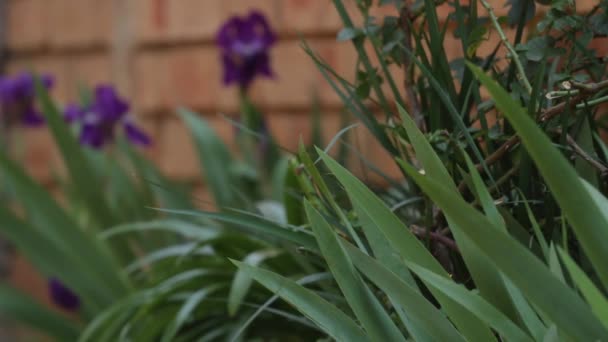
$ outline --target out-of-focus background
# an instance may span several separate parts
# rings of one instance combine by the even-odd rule
[[[8,74],[28,67],[56,75],[56,84],[53,94],[61,103],[76,99],[79,84],[92,85],[101,82],[111,82],[131,101],[135,114],[154,139],[150,154],[170,176],[187,179],[198,177],[197,162],[193,156],[188,134],[173,115],[176,106],[185,106],[207,115],[221,133],[227,135],[231,133],[230,125],[218,117],[218,113],[233,114],[239,109],[236,87],[224,88],[221,82],[222,70],[214,37],[221,24],[233,14],[243,15],[253,8],[264,12],[280,37],[278,44],[272,49],[272,66],[277,75],[275,80],[258,80],[252,87],[253,98],[269,117],[273,127],[282,127],[274,131],[285,133],[280,140],[293,146],[298,132],[305,132],[314,88],[318,93],[329,121],[339,109],[339,100],[324,82],[312,63],[299,47],[301,37],[307,39],[314,48],[342,73],[353,74],[355,57],[350,45],[335,43],[336,32],[340,29],[340,21],[329,0],[229,0],[103,0],[8,0],[6,10],[9,57],[6,66]],[[43,179],[49,179],[48,169],[58,161],[48,147],[47,132],[28,131],[26,140],[39,142],[25,157],[33,170]]]
[[[246,15],[252,8],[263,12],[280,38],[271,51],[272,67],[276,75],[274,79],[258,79],[251,87],[251,97],[267,118],[271,129],[283,147],[295,150],[300,134],[305,139],[310,138],[312,106],[316,95],[322,113],[324,135],[328,141],[340,128],[341,102],[300,47],[302,38],[339,72],[349,79],[354,79],[357,55],[349,42],[336,43],[336,34],[341,28],[341,21],[329,0],[0,0],[4,38],[0,40],[0,50],[7,52],[1,62],[3,72],[10,75],[23,70],[32,70],[53,75],[56,81],[51,95],[62,105],[77,100],[79,87],[107,83],[115,84],[122,96],[129,99],[137,120],[152,137],[153,145],[145,152],[168,176],[191,182],[199,198],[207,198],[206,186],[200,182],[199,166],[189,133],[175,114],[175,107],[185,106],[204,114],[221,136],[230,143],[234,129],[220,114],[237,115],[239,101],[236,87],[223,87],[219,51],[215,43],[215,35],[222,23],[233,15]],[[30,173],[51,189],[55,187],[54,175],[62,170],[61,161],[48,130],[16,127],[19,131],[18,153]],[[22,258],[18,258],[13,268],[12,281],[41,300],[48,303],[45,280],[37,276]],[[381,164],[386,156],[371,138],[360,128],[356,144],[374,163]],[[381,8],[377,15],[399,15],[393,5]]]
[[[336,34],[341,28],[341,21],[329,0],[0,0],[4,36],[0,41],[0,49],[7,52],[2,59],[2,68],[9,74],[28,69],[53,74],[56,79],[53,95],[61,104],[76,100],[79,85],[92,86],[100,82],[113,83],[130,102],[138,120],[155,141],[146,153],[169,176],[191,182],[201,196],[205,198],[205,185],[200,183],[198,164],[187,130],[175,116],[174,109],[179,106],[186,106],[204,114],[222,136],[229,142],[234,128],[218,114],[235,115],[239,109],[236,87],[226,88],[221,83],[222,70],[214,37],[221,24],[232,15],[244,15],[254,8],[264,12],[280,39],[271,52],[275,80],[260,79],[251,87],[253,100],[267,116],[270,127],[282,146],[295,150],[299,136],[310,137],[310,115],[315,96],[317,95],[323,117],[323,129],[327,139],[340,130],[341,102],[300,47],[300,40],[305,39],[327,62],[348,79],[354,79],[356,67],[356,55],[350,42],[336,42]],[[39,181],[53,188],[53,174],[61,171],[60,162],[47,129],[24,129],[20,136],[23,161]],[[18,258],[12,277],[15,283],[47,302],[44,283]],[[379,166],[388,158],[367,134],[361,133],[355,143],[368,159]],[[398,15],[397,9],[391,4],[376,10],[376,16]],[[461,47],[449,37],[445,49],[454,56],[459,55]],[[585,12],[596,1],[582,0],[577,2],[578,9]],[[492,31],[485,47],[492,48],[499,37]],[[445,5],[438,8],[442,20],[446,19],[449,8]],[[498,11],[507,11],[500,5],[506,1],[492,1]],[[396,69],[395,74],[398,80],[400,73]]]

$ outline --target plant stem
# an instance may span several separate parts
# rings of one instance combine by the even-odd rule
[[[608,167],[599,162],[594,158],[589,155],[584,149],[579,146],[572,136],[566,135],[568,144],[572,149],[573,151],[590,164],[600,172],[602,177],[608,174]]]
[[[434,232],[424,228],[412,225],[412,232],[417,236],[422,238],[426,238],[440,243],[452,250],[456,252],[460,252],[459,251],[458,247],[455,241],[444,235],[439,232]]]
[[[370,80],[375,93],[387,117],[392,116],[392,111],[385,96],[381,87],[379,78],[364,47],[364,40],[361,36],[352,40],[353,44],[357,51],[357,53],[365,68],[367,73],[370,75]],[[344,5],[341,0],[333,0],[334,5],[339,14],[344,25],[347,28],[353,29],[354,25]]]
[[[485,0],[480,0],[482,4],[487,11],[494,26],[503,44],[507,49],[511,55],[512,62],[514,63],[517,69],[519,76],[518,78],[528,93],[531,94],[532,92],[532,86],[527,78],[523,67],[516,51],[507,38],[499,23],[497,18],[491,5]]]

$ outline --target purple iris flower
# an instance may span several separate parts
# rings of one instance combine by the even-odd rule
[[[35,105],[35,77],[30,73],[24,72],[12,77],[0,77],[0,113],[10,122],[20,122],[27,126],[34,127],[41,126],[45,121],[43,116],[37,109]],[[52,77],[48,75],[43,75],[41,79],[44,86],[47,90],[52,88],[54,82]]]
[[[47,283],[48,287],[49,294],[53,302],[54,303],[65,310],[72,311],[76,311],[80,306],[80,299],[72,290],[65,286],[62,282],[55,278],[50,278]]]
[[[264,15],[257,11],[252,11],[248,16],[244,17],[233,16],[221,27],[216,37],[217,43],[221,50],[221,57],[224,69],[223,78],[224,85],[229,85],[233,83],[237,83],[245,91],[257,75],[268,77],[274,77],[270,64],[269,48],[276,42],[276,35],[271,29]]]
[[[107,143],[113,141],[117,126],[121,126],[128,140],[132,143],[137,145],[146,146],[150,145],[151,141],[147,134],[137,127],[131,117],[128,113],[129,107],[128,103],[119,97],[114,88],[108,85],[100,85],[95,89],[93,102],[88,106],[82,107],[72,104],[67,106],[64,110],[64,117],[67,122],[80,124],[80,143],[98,149],[102,148]]]

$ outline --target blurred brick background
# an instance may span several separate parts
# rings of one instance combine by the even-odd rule
[[[27,68],[55,75],[57,82],[52,94],[61,104],[75,100],[78,84],[94,85],[100,82],[110,82],[117,86],[123,95],[130,99],[138,120],[154,138],[155,143],[148,153],[168,175],[185,179],[199,178],[198,165],[185,127],[175,118],[174,109],[179,106],[189,107],[206,116],[224,137],[229,139],[232,132],[230,125],[218,113],[234,115],[238,108],[236,88],[223,88],[221,82],[222,71],[214,37],[221,23],[234,14],[242,15],[255,8],[264,12],[280,38],[272,52],[272,65],[277,76],[275,80],[260,79],[252,87],[254,100],[265,112],[280,143],[291,148],[295,147],[300,133],[306,138],[310,135],[309,115],[314,91],[318,92],[327,123],[326,136],[330,136],[339,130],[340,101],[299,46],[301,34],[316,51],[341,73],[350,78],[354,74],[356,57],[350,44],[335,42],[336,33],[342,26],[330,0],[34,0],[9,0],[7,12],[7,38],[10,55],[6,68],[8,74]],[[24,130],[25,149],[23,157],[30,171],[44,181],[48,181],[51,175],[49,171],[58,164],[59,158],[50,148],[48,132],[41,130]],[[393,6],[387,6],[382,11],[397,13]]]
[[[179,106],[189,107],[205,115],[224,137],[229,139],[233,129],[218,113],[235,115],[238,107],[236,89],[222,87],[218,50],[214,43],[214,36],[221,23],[234,14],[242,15],[255,8],[264,12],[280,38],[272,52],[272,65],[277,76],[275,80],[259,79],[252,87],[254,100],[268,116],[273,131],[282,146],[294,148],[300,133],[306,139],[310,134],[309,114],[314,90],[319,95],[325,119],[325,136],[330,137],[339,130],[340,101],[299,45],[301,36],[331,65],[349,80],[353,78],[356,62],[356,56],[350,43],[334,40],[342,23],[330,0],[7,0],[6,24],[9,59],[5,69],[10,74],[27,68],[56,75],[56,84],[53,95],[61,104],[75,100],[78,84],[91,86],[106,81],[117,86],[123,95],[130,99],[138,120],[154,138],[155,144],[147,153],[168,175],[185,179],[199,178],[198,165],[185,127],[175,118],[174,109]],[[26,130],[22,134],[25,147],[22,156],[30,171],[46,183],[60,162],[53,149],[46,129]],[[359,134],[359,146],[366,146],[364,154],[377,164],[386,164],[386,158],[365,134]],[[446,51],[455,56],[460,54],[460,44],[449,34],[446,39]],[[397,15],[397,11],[391,4],[375,10],[377,16]],[[499,38],[493,31],[481,50],[491,50]],[[506,13],[505,2],[493,0],[498,15]],[[445,19],[451,8],[446,4],[439,7],[440,18]],[[579,10],[592,6],[596,1],[578,1]],[[356,20],[355,0],[345,0]],[[402,73],[395,70],[397,81]]]
[[[6,39],[9,55],[5,68],[9,74],[27,68],[56,75],[56,84],[53,94],[60,104],[75,100],[78,84],[92,86],[100,82],[113,83],[130,100],[139,121],[154,138],[155,144],[147,153],[170,176],[193,181],[199,178],[198,164],[186,128],[175,118],[174,109],[178,106],[189,107],[205,115],[226,139],[231,139],[232,127],[218,113],[234,115],[238,107],[236,89],[224,89],[221,84],[221,66],[214,36],[221,23],[233,14],[243,15],[253,8],[264,11],[280,38],[272,52],[272,64],[277,76],[275,80],[259,79],[252,87],[254,100],[267,115],[273,132],[281,145],[294,149],[300,134],[306,139],[310,134],[310,109],[314,90],[318,93],[324,115],[324,134],[328,139],[339,130],[340,101],[299,46],[301,36],[331,65],[348,79],[353,79],[356,63],[356,56],[350,43],[337,43],[335,37],[342,24],[330,0],[6,0]],[[23,130],[21,141],[25,144],[21,155],[30,172],[43,182],[50,183],[52,171],[59,167],[59,158],[45,129]],[[389,165],[388,157],[360,128],[359,143],[366,158],[379,165]],[[15,280],[28,290],[40,293],[42,284],[23,266],[17,266]],[[460,55],[461,47],[452,35],[446,37],[446,51],[454,56]],[[391,5],[376,10],[375,16],[397,15],[397,10]],[[481,48],[491,50],[499,39],[493,31]],[[581,12],[593,6],[597,1],[576,1]],[[505,14],[504,1],[491,1],[499,15]],[[440,16],[444,21],[450,9],[446,4],[439,7]],[[354,0],[346,0],[348,7],[354,9]],[[396,79],[400,79],[401,72],[395,70]],[[205,185],[198,183],[202,191]]]

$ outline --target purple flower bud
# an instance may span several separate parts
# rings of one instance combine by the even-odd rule
[[[118,96],[114,88],[108,85],[100,85],[95,89],[93,103],[86,108],[82,108],[75,105],[70,105],[65,108],[64,113],[64,117],[66,121],[72,123],[77,122],[80,126],[80,135],[79,139],[81,144],[97,149],[102,148],[105,144],[114,141],[115,133],[118,125],[122,128],[128,140],[135,145],[147,146],[151,144],[150,138],[141,130],[137,127],[128,114],[129,108],[128,103]]]
[[[51,298],[54,303],[60,307],[65,310],[72,311],[76,311],[80,306],[80,299],[72,290],[65,286],[62,282],[55,278],[50,278],[47,283],[48,287],[48,291]]]
[[[218,32],[216,39],[218,45],[221,50],[221,58],[224,70],[223,77],[223,84],[228,85],[236,83],[243,89],[247,89],[257,75],[268,77],[273,77],[273,73],[270,66],[269,48],[276,42],[276,35],[271,29],[264,15],[257,11],[253,11],[246,17],[239,17],[235,16],[228,19]]]
[[[0,77],[0,112],[4,117],[10,121],[17,121],[27,126],[34,127],[44,124],[44,118],[35,105],[35,80],[32,74],[24,72],[14,77]],[[42,75],[42,83],[47,90],[52,88],[54,82],[52,77],[48,75]]]

